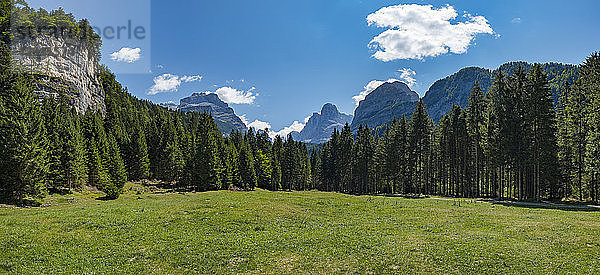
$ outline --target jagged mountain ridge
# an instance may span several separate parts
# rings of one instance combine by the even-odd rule
[[[486,93],[492,83],[494,72],[500,70],[507,75],[511,75],[520,65],[527,73],[534,65],[526,62],[507,62],[494,71],[479,67],[469,67],[462,69],[456,73],[435,82],[426,93],[423,99],[430,117],[437,122],[450,111],[454,104],[464,108],[468,107],[468,101],[471,90],[476,81]],[[389,83],[385,83],[365,98],[356,110],[352,127],[353,131],[361,124],[374,128],[384,125],[392,121],[394,117],[399,118],[403,115],[411,116],[417,100],[406,100],[405,96],[401,91],[393,92],[394,88],[400,89],[400,86],[394,87]],[[548,76],[549,85],[552,90],[555,102],[558,98],[559,92],[566,82],[572,83],[577,77],[577,66],[558,63],[543,63],[542,67]],[[401,89],[405,92],[409,90],[407,86]],[[381,91],[388,90],[387,94]]]
[[[351,123],[353,117],[350,115],[344,114],[338,111],[337,107],[334,104],[328,103],[322,107],[321,113],[314,113],[310,118],[301,132],[296,132],[292,135],[294,139],[308,143],[323,143],[328,141],[335,129],[341,130],[345,125],[347,123]]]
[[[222,133],[229,134],[232,130],[246,132],[247,128],[243,121],[235,114],[234,110],[219,98],[218,95],[211,93],[195,93],[190,96],[182,99],[181,98],[179,106],[174,103],[167,103],[159,104],[163,107],[172,110],[178,110],[186,112],[190,112],[207,113],[211,114]]]

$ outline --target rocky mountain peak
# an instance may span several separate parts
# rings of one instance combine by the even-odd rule
[[[160,104],[164,107],[173,110],[179,110],[187,112],[210,113],[215,120],[221,131],[226,134],[230,134],[231,130],[246,131],[247,127],[239,117],[235,114],[234,110],[219,98],[217,94],[211,93],[193,93],[191,96],[181,99],[179,105],[172,103]]]
[[[351,115],[340,113],[335,105],[327,102],[322,108],[320,113],[313,113],[302,131],[293,135],[294,139],[310,143],[323,143],[328,141],[333,133],[334,129],[342,130],[346,123],[350,123],[352,119]]]
[[[193,93],[191,96],[181,99],[180,104],[180,106],[189,105],[208,103],[223,108],[229,108],[228,104],[224,102],[219,98],[217,94],[212,93],[208,93],[204,92],[206,93]]]
[[[354,119],[352,123],[352,130],[357,129],[360,124],[367,125],[372,128],[382,125],[391,121],[394,117],[399,118],[405,115],[409,115],[414,109],[415,104],[419,99],[419,95],[413,91],[405,83],[398,81],[393,82],[386,82],[367,95],[364,100],[360,102],[358,107],[355,111]]]
[[[325,117],[333,118],[339,115],[340,113],[335,105],[330,103],[328,103],[323,106],[321,111],[321,115]]]

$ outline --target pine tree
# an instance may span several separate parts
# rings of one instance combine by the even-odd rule
[[[312,177],[311,170],[312,170],[311,166],[310,157],[308,151],[308,150],[305,144],[301,142],[298,142],[302,170],[301,181],[301,186],[298,190],[311,190],[313,187]]]
[[[318,150],[313,150],[310,157],[311,171],[312,178],[313,184],[313,188],[317,189],[318,190],[322,190],[323,187],[322,182],[322,165],[321,152]]]
[[[235,146],[232,141],[228,141],[226,148],[226,170],[227,178],[224,187],[228,189],[235,186],[242,189],[242,181],[240,173],[239,164],[239,155],[237,150]]]
[[[251,149],[249,144],[245,142],[240,143],[239,165],[239,169],[242,182],[241,188],[245,190],[253,190],[257,184],[257,178],[254,165],[254,160]]]
[[[552,93],[548,85],[547,77],[543,72],[541,65],[535,64],[528,77],[531,84],[530,94],[527,98],[528,102],[524,103],[527,108],[525,119],[528,125],[527,131],[530,137],[528,141],[533,159],[533,173],[534,177],[533,182],[533,199],[540,200],[542,195],[549,196],[558,192],[558,186],[559,182],[556,179],[560,176],[557,172],[559,167],[558,165],[557,152],[558,147],[556,137],[556,120]]]
[[[589,108],[589,99],[582,84],[582,78],[580,77],[575,85],[570,88],[568,99],[568,103],[565,109],[565,113],[566,122],[570,131],[568,137],[572,146],[572,152],[573,180],[574,186],[570,189],[577,190],[577,196],[580,201],[584,199],[585,164],[585,160],[587,153],[587,140],[589,128],[587,111]]]
[[[600,201],[600,53],[596,52],[586,59],[580,68],[580,77],[577,83],[577,88],[584,91],[589,101],[585,110],[588,129],[586,140],[586,157],[585,164],[586,176],[588,183],[588,190],[591,199],[597,202]]]
[[[47,148],[41,108],[30,85],[31,81],[28,77],[19,74],[10,79],[11,83],[5,86],[6,90],[0,90],[0,191],[5,199],[16,200],[22,204],[25,197],[30,196],[37,197],[45,194],[46,175],[48,170],[47,156]]]
[[[271,179],[272,185],[269,190],[274,191],[280,190],[281,188],[282,173],[281,162],[283,147],[283,142],[280,136],[278,134],[273,142],[272,149],[272,172]]]
[[[354,145],[354,137],[351,130],[350,126],[346,123],[341,132],[338,138],[335,139],[333,145],[333,151],[335,159],[334,161],[337,168],[336,172],[337,174],[334,180],[336,180],[335,184],[340,185],[335,189],[344,192],[348,192],[353,189],[352,186],[352,149]]]
[[[511,102],[506,100],[510,96],[509,91],[506,83],[505,76],[500,70],[495,73],[492,85],[486,96],[488,103],[486,110],[485,149],[484,147],[488,163],[487,165],[490,172],[491,181],[490,194],[499,198],[503,197],[502,186],[505,165],[509,157],[506,148],[512,145],[509,135],[511,130],[506,122],[510,110],[508,106]]]
[[[475,186],[475,196],[478,197],[480,196],[481,185],[483,184],[484,162],[483,135],[486,103],[485,102],[481,87],[477,81],[471,91],[469,99],[469,106],[466,111],[466,116],[470,147],[469,152],[471,156],[471,169],[473,169],[473,179]]]
[[[213,119],[210,115],[204,113],[200,115],[197,135],[194,140],[195,149],[192,156],[189,161],[186,161],[186,176],[185,180],[187,187],[192,187],[197,191],[203,191],[216,190],[221,188],[222,163],[220,159],[219,149],[220,133]]]
[[[272,173],[271,159],[259,148],[256,155],[257,173],[258,187],[264,189],[270,189],[272,185],[271,179]]]
[[[567,111],[567,106],[569,103],[571,87],[570,83],[565,83],[564,88],[561,92],[557,108],[558,124],[558,132],[557,136],[559,149],[558,154],[560,169],[560,175],[559,179],[562,183],[560,193],[554,194],[555,197],[566,198],[572,194],[571,189],[573,183],[572,180],[572,176],[574,173],[573,144],[572,130]]]
[[[352,161],[353,159],[352,175],[354,184],[350,191],[351,193],[360,194],[367,194],[372,192],[370,182],[369,171],[371,170],[374,151],[374,139],[369,130],[368,126],[364,127],[360,125],[357,133],[356,142],[354,143]]]
[[[107,136],[108,140],[108,147],[109,155],[108,170],[109,180],[106,181],[102,187],[102,191],[106,193],[107,197],[111,199],[117,199],[123,191],[123,188],[127,180],[127,172],[123,161],[121,155],[117,142],[113,135],[110,132]]]
[[[128,157],[128,161],[127,162],[129,178],[132,180],[136,180],[147,179],[150,174],[149,166],[150,162],[148,154],[148,149],[146,141],[146,137],[140,126],[137,120],[134,124],[132,131],[132,135],[129,142],[129,149],[127,153]]]
[[[410,146],[412,148],[411,155],[411,169],[413,172],[410,193],[420,193],[429,191],[429,186],[425,186],[426,184],[425,180],[427,176],[428,153],[430,148],[430,137],[431,133],[430,124],[430,120],[425,109],[425,105],[421,99],[418,103],[411,119]]]

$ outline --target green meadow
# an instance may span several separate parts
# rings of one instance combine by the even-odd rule
[[[415,199],[378,196],[358,196],[318,192],[235,192],[225,191],[202,193],[152,193],[148,191],[132,191],[129,184],[129,191],[116,201],[99,200],[99,194],[91,193],[47,197],[45,207],[29,208],[3,207],[0,213],[0,272],[17,274],[80,273],[137,273],[141,274],[230,273],[461,273],[529,274],[568,273],[572,272],[592,274],[600,273],[600,212],[593,211],[550,209],[525,206],[508,206],[467,199],[455,200],[440,198]]]

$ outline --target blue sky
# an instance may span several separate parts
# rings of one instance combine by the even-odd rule
[[[279,130],[319,110],[325,102],[335,103],[344,113],[353,113],[355,105],[354,97],[365,90],[365,86],[374,80],[402,79],[401,68],[414,80],[413,90],[423,95],[434,81],[468,66],[495,68],[508,61],[581,63],[591,52],[600,50],[600,18],[595,14],[600,8],[600,1],[417,1],[305,0],[301,1],[261,0],[252,1],[242,0],[157,1],[139,0],[130,1],[32,0],[30,6],[51,9],[60,6],[101,26],[120,26],[131,20],[149,31],[144,40],[126,39],[105,42],[102,61],[116,72],[119,80],[137,97],[157,102],[176,101],[194,92],[217,91],[229,101],[240,103],[230,105],[250,122],[257,120],[269,123],[274,130]],[[385,52],[389,60],[373,57],[378,48],[368,47],[371,41],[386,31],[399,28],[409,28],[400,38],[392,36],[378,45],[401,45],[396,53]],[[439,22],[419,22],[419,13],[440,15],[451,10],[456,12],[456,18],[447,20],[449,31],[439,28]],[[436,42],[414,43],[424,37],[413,37],[424,33],[437,37]],[[379,11],[379,15],[369,25],[366,17]],[[434,52],[440,49],[451,52],[441,54]],[[475,38],[465,42],[464,38],[471,35]],[[457,28],[456,24],[466,24],[466,28]],[[129,48],[113,56],[120,48]],[[160,84],[153,88],[155,77]]]

